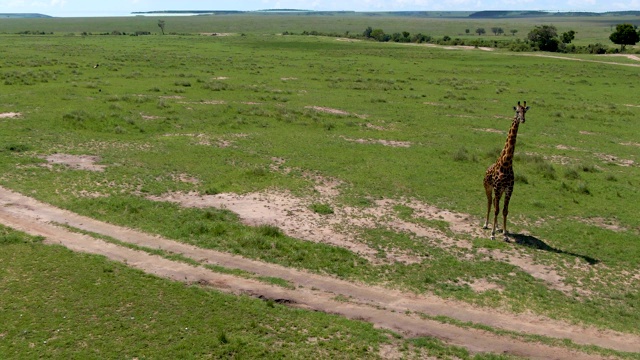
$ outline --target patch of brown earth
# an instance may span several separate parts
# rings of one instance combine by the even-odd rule
[[[100,161],[100,157],[91,155],[79,155],[61,154],[53,154],[45,157],[48,163],[42,166],[50,167],[54,164],[60,164],[65,165],[73,169],[82,170],[102,172],[106,167],[106,165],[98,165],[94,163]]]
[[[388,129],[382,126],[371,124],[373,123],[366,123],[365,126],[367,129],[371,129],[381,131],[387,131]]]
[[[409,294],[390,289],[355,284],[329,277],[196,247],[108,224],[47,205],[0,187],[0,223],[30,234],[46,237],[45,243],[63,245],[75,251],[99,254],[154,275],[188,283],[214,287],[219,290],[236,294],[246,294],[261,298],[285,300],[291,306],[321,311],[370,322],[379,327],[391,329],[407,336],[427,336],[439,338],[450,344],[467,347],[471,352],[486,352],[503,353],[535,358],[573,359],[578,358],[600,358],[560,347],[552,347],[501,336],[480,330],[458,327],[419,317],[414,314],[451,317],[464,322],[471,322],[522,333],[543,335],[563,339],[567,338],[579,344],[590,344],[622,351],[636,351],[640,345],[640,336],[580,327],[554,320],[523,314],[504,314],[488,308],[479,309],[451,300],[443,300],[433,296]],[[140,246],[179,254],[201,262],[250,272],[262,276],[278,277],[296,284],[295,289],[287,289],[232,275],[217,273],[203,267],[169,260],[158,256],[109,243],[56,226],[51,223],[63,224]],[[340,295],[349,301],[336,301],[336,295]]]
[[[583,150],[578,148],[565,145],[560,144],[555,147],[555,148],[559,150],[566,150],[579,151],[583,151]]]
[[[157,201],[170,201],[186,207],[216,207],[230,210],[238,214],[244,223],[255,226],[267,224],[277,226],[287,235],[309,241],[325,243],[345,248],[350,250],[374,264],[383,264],[397,262],[407,264],[423,262],[426,258],[415,254],[386,248],[386,258],[380,258],[378,249],[370,247],[362,237],[364,230],[372,228],[385,228],[419,237],[433,246],[471,250],[472,242],[451,237],[441,230],[400,219],[394,208],[399,205],[409,206],[415,211],[414,215],[416,219],[435,220],[445,221],[452,232],[478,238],[484,238],[488,236],[471,216],[437,208],[415,200],[401,201],[386,199],[375,201],[375,206],[368,208],[341,207],[333,204],[333,214],[321,215],[314,212],[309,208],[312,203],[320,201],[332,203],[330,198],[336,195],[335,187],[328,190],[321,190],[320,198],[298,198],[287,192],[252,193],[243,195],[233,194],[202,195],[195,193],[173,193],[147,198]],[[537,264],[532,255],[525,253],[518,248],[506,250],[494,250],[480,249],[477,253],[513,265],[546,283],[548,287],[570,294],[574,293],[575,288],[565,284],[564,279],[556,270],[548,266]]]
[[[144,115],[143,113],[139,114],[141,115],[142,119],[147,120],[154,120],[161,119],[164,117],[149,115]]]
[[[614,56],[625,57],[632,60],[639,61],[640,61],[640,57],[636,55],[630,54],[606,54],[602,56]]]
[[[356,114],[354,113],[350,113],[346,111],[332,108],[316,106],[306,106],[303,108],[307,109],[311,109],[320,112],[332,114],[336,115],[353,116],[364,119],[368,118],[367,117],[367,115]]]
[[[506,132],[501,130],[489,128],[474,128],[473,130],[477,131],[493,133],[502,134],[506,134]]]
[[[595,156],[606,163],[612,163],[618,165],[618,166],[627,167],[633,166],[636,163],[632,160],[626,159],[621,159],[613,155],[604,154],[600,153],[594,153]]]
[[[616,232],[625,232],[630,230],[622,225],[615,219],[607,219],[600,217],[592,217],[587,219],[583,218],[573,218],[576,220],[586,224],[596,226],[600,228]]]
[[[626,142],[628,143],[621,143],[621,145],[628,146],[633,146],[640,147],[640,143],[630,142]]]
[[[393,147],[402,147],[406,148],[411,147],[412,143],[411,142],[403,141],[386,140],[380,139],[354,139],[348,138],[342,135],[341,138],[349,142],[353,142],[361,144],[380,144],[384,146]]]
[[[427,105],[436,106],[446,106],[446,104],[434,102],[424,102],[423,104]]]
[[[287,235],[309,241],[320,242],[342,247],[350,250],[374,264],[381,264],[397,262],[408,264],[423,262],[424,258],[415,254],[394,249],[384,249],[387,258],[380,258],[378,249],[368,246],[363,236],[366,229],[377,228],[386,228],[416,236],[432,246],[468,250],[472,248],[472,241],[452,237],[442,230],[423,225],[421,221],[445,221],[449,231],[473,238],[487,238],[489,234],[479,226],[479,222],[471,216],[442,209],[412,199],[394,200],[388,199],[376,200],[373,206],[366,208],[339,206],[334,200],[339,194],[339,188],[343,183],[337,179],[331,179],[315,173],[299,170],[303,177],[313,182],[317,194],[304,198],[295,197],[291,193],[272,191],[264,193],[203,195],[195,193],[172,193],[149,198],[156,201],[170,201],[189,207],[213,207],[224,208],[237,213],[244,223],[251,225],[276,225]],[[545,282],[551,288],[570,294],[575,290],[564,283],[564,277],[550,267],[537,264],[532,255],[527,254],[518,247],[507,250],[480,250],[479,254],[514,265],[533,276]],[[314,203],[325,203],[331,205],[334,213],[329,215],[319,215],[309,208]],[[408,221],[400,219],[394,207],[407,206],[411,208],[416,221]],[[272,171],[288,174],[294,170],[285,166],[285,160],[281,158],[273,158]]]
[[[185,207],[192,207],[203,208],[214,207],[229,210],[238,214],[244,223],[252,226],[267,225],[277,226],[287,235],[311,241],[324,243],[345,248],[373,262],[377,262],[377,251],[364,244],[352,240],[347,234],[336,231],[330,223],[335,223],[335,217],[318,214],[310,210],[311,200],[303,200],[285,192],[274,192],[270,193],[251,193],[242,195],[234,194],[201,195],[196,193],[173,193],[160,196],[149,196],[148,198],[155,201],[167,201],[177,203]]]
[[[207,32],[202,32],[204,33],[200,33],[200,35],[205,36],[231,36],[235,34],[233,33],[225,33]]]
[[[0,119],[7,118],[16,118],[22,116],[22,114],[20,113],[10,112],[6,112],[8,113],[0,113]]]
[[[200,183],[199,179],[184,173],[179,173],[181,174],[172,174],[171,176],[173,180],[173,181],[187,183],[193,184],[197,184]]]

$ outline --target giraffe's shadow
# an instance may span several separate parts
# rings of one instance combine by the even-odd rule
[[[547,244],[543,241],[533,236],[522,234],[510,234],[513,238],[517,244],[526,246],[532,248],[555,253],[560,254],[564,254],[576,257],[585,260],[588,264],[592,265],[599,264],[600,260],[591,257],[570,252],[555,248]]]

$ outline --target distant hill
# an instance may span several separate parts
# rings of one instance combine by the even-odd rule
[[[483,11],[475,12],[469,15],[470,18],[510,18],[533,17],[546,17],[550,16],[559,17],[588,17],[611,16],[640,16],[640,11],[629,11],[607,12],[602,13],[590,12],[561,12],[539,11],[500,11],[492,10],[490,11]]]
[[[51,18],[51,16],[35,13],[0,13],[0,18]]]
[[[466,18],[473,12],[469,11],[418,11],[374,12],[340,11],[319,11],[299,9],[263,9],[265,10],[249,11],[211,10],[166,10],[139,12],[134,12],[131,14],[140,15],[206,15],[235,15],[239,14],[262,15],[281,15],[304,16],[342,16],[346,15],[351,16],[367,16],[371,17],[376,16],[414,17],[433,18]]]

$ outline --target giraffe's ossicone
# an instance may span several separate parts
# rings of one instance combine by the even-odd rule
[[[495,239],[495,236],[500,208],[500,201],[504,193],[505,199],[503,213],[503,230],[504,240],[508,242],[507,222],[508,208],[514,186],[513,158],[514,154],[518,129],[520,124],[525,122],[525,115],[529,108],[525,101],[522,106],[520,102],[513,108],[516,112],[503,149],[497,161],[487,169],[484,179],[484,185],[487,198],[487,213],[484,228],[488,228],[492,203],[494,207],[494,218],[491,239]]]

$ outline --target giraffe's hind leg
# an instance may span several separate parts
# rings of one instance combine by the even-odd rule
[[[508,210],[509,204],[513,189],[513,187],[509,187],[505,192],[505,199],[503,213],[503,229],[504,241],[509,241],[507,227],[507,220]]]
[[[488,229],[489,227],[490,213],[493,200],[492,196],[493,190],[491,185],[486,182],[485,183],[484,185],[487,199],[487,206],[486,219],[483,227],[484,229]]]
[[[498,217],[500,210],[500,200],[502,196],[503,192],[503,191],[496,189],[494,200],[494,208],[495,206],[494,214],[493,229],[492,227],[491,239],[495,241],[495,235],[498,221]]]

